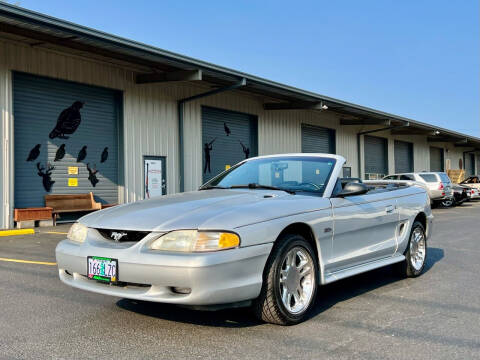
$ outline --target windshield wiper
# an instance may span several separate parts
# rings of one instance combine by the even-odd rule
[[[202,190],[220,189],[229,189],[229,187],[215,186],[210,185],[208,186],[203,186],[198,189],[199,191]]]
[[[250,183],[247,185],[234,185],[229,188],[233,188],[231,189],[239,188],[258,189],[260,189],[277,190],[286,192],[290,194],[295,194],[295,191],[283,188],[273,186],[263,185],[256,183]]]

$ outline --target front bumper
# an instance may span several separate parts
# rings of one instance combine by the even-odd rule
[[[188,254],[157,252],[146,249],[143,241],[127,248],[117,248],[113,245],[105,246],[87,240],[84,244],[78,244],[65,239],[57,245],[56,254],[60,279],[66,284],[81,289],[112,296],[148,301],[189,305],[212,305],[233,303],[253,299],[259,296],[262,285],[262,277],[265,264],[273,245],[272,243],[216,252]],[[87,278],[87,256],[100,256],[118,259],[118,277],[119,285],[106,284]],[[180,294],[172,290],[176,287],[192,289],[189,294]]]

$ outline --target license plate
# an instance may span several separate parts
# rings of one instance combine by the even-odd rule
[[[110,283],[112,282],[116,282],[118,278],[118,260],[104,257],[89,256],[87,259],[87,274],[88,278],[101,281]]]

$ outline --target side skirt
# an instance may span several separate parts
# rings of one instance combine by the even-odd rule
[[[325,279],[323,284],[326,284],[362,273],[379,268],[406,260],[404,255],[396,255],[392,257],[385,258],[371,262],[359,265],[353,267],[330,273],[325,274]]]

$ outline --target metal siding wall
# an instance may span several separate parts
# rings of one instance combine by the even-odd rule
[[[10,186],[12,182],[11,160],[13,155],[10,149],[13,130],[12,129],[13,120],[11,111],[12,107],[11,90],[11,74],[5,62],[6,57],[0,55],[0,112],[1,116],[0,133],[0,221],[0,229],[10,227],[10,208],[13,201],[13,192],[10,191]],[[0,54],[4,54],[3,50],[0,42]]]

